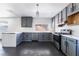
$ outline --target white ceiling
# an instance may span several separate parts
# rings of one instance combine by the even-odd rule
[[[36,12],[37,10],[36,3],[0,3],[0,17],[11,17],[15,16],[19,17],[24,16],[31,16],[36,17]],[[48,18],[52,17],[62,10],[62,9],[68,5],[68,3],[39,3],[39,8],[38,6],[39,10],[39,17],[50,17]]]

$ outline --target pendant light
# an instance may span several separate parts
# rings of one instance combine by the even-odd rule
[[[39,4],[36,4],[37,9],[36,14],[37,18],[39,15],[39,9],[38,11]]]

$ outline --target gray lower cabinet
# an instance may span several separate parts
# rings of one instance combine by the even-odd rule
[[[51,36],[51,42],[54,42],[53,35],[52,33]]]
[[[32,40],[37,40],[38,42],[38,33],[32,33]]]
[[[30,41],[34,40],[39,41],[50,41],[51,39],[51,35],[53,34],[49,33],[24,33],[23,36],[23,41]]]
[[[43,41],[43,33],[38,33],[38,41]]]
[[[50,34],[53,35],[50,33],[38,33],[38,41],[50,41],[51,40],[50,35]]]
[[[77,56],[79,56],[79,39],[77,42]]]
[[[77,55],[77,51],[76,53],[77,49],[77,43],[76,39],[71,38],[63,36],[62,35],[61,44],[61,49],[64,54],[70,56],[76,56]]]
[[[76,40],[71,38],[67,38],[67,55],[70,56],[76,56]]]
[[[61,39],[61,49],[64,54],[68,53],[67,52],[66,49],[66,37],[62,36]]]
[[[23,37],[23,33],[17,33],[16,36],[16,45],[19,45],[22,41]]]
[[[53,38],[52,33],[49,33],[48,38],[49,38],[48,41],[52,41]]]
[[[49,41],[50,38],[49,33],[44,33],[43,36],[43,41]]]
[[[23,33],[23,41],[32,41],[32,33]]]

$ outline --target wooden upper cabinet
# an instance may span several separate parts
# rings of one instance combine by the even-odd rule
[[[79,25],[79,13],[76,13],[74,17],[74,23]]]
[[[74,23],[74,16],[72,15],[73,16],[68,16],[67,21],[67,25],[75,24]]]
[[[77,14],[74,14],[70,16],[68,16],[67,20],[67,24],[70,25],[79,25],[79,13],[75,13]]]

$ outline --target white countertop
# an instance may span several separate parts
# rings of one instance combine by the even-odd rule
[[[24,32],[27,33],[53,33],[49,31],[34,31],[32,32]],[[22,32],[5,32],[1,34],[13,34],[20,33],[24,33]]]
[[[31,31],[33,32],[29,31],[30,34],[30,32],[33,33],[31,32],[39,33],[37,32],[42,33],[53,33],[50,31]],[[23,33],[21,32],[2,32],[5,33]],[[27,33],[26,31],[25,33]]]

